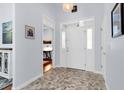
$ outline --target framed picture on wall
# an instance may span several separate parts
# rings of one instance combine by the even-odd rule
[[[12,44],[12,21],[10,21],[2,23],[2,44]]]
[[[121,36],[123,33],[124,35],[122,28],[123,30],[122,26],[123,28],[122,23],[123,25],[123,17],[124,19],[123,14],[123,4],[122,3],[119,3],[115,4],[115,5],[111,13],[111,19],[112,23],[111,21],[112,27],[112,36],[113,38]]]
[[[25,38],[28,39],[34,39],[35,37],[35,28],[31,26],[25,25]]]

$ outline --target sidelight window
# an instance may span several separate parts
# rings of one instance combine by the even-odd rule
[[[93,42],[92,37],[92,29],[90,28],[88,29],[87,30],[87,49],[92,49],[92,40]]]

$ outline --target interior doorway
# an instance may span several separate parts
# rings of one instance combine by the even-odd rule
[[[95,69],[95,54],[94,45],[95,41],[94,37],[95,33],[94,20],[92,19],[86,19],[88,20],[83,20],[67,23],[62,24],[61,31],[62,29],[61,34],[61,48],[60,46],[61,50],[60,54],[61,56],[61,66],[66,67],[74,68],[79,69],[94,71]]]
[[[42,34],[42,44],[41,42],[42,46],[42,55],[43,55],[42,60],[43,64],[42,62],[42,69],[43,67],[42,72],[44,73],[48,71],[53,68],[54,68],[55,62],[55,22],[51,19],[45,16],[43,19]]]

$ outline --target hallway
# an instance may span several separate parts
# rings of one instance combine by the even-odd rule
[[[45,73],[44,76],[38,79],[30,84],[24,88],[22,89],[27,90],[104,90],[106,89],[105,82],[102,75],[100,74],[88,71],[76,69],[60,67],[56,67],[58,68],[55,68]]]

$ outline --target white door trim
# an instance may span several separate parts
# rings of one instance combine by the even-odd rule
[[[53,56],[52,54],[53,58],[52,65],[54,69],[56,67],[55,64],[56,66],[55,61],[55,54],[56,56],[55,51],[56,51],[55,48],[55,21],[51,18],[47,16],[44,15],[42,18],[42,29],[41,34],[42,32],[41,37],[41,48],[42,54],[41,52],[42,61],[41,66],[42,64],[42,75],[43,73],[43,35],[44,25],[45,25],[52,28],[53,29],[54,37],[52,37],[53,39],[52,46],[53,44],[53,52],[52,50],[53,54]]]
[[[62,36],[63,26],[66,25],[67,25],[79,22],[80,21],[85,21],[83,22],[93,20],[94,22],[94,31],[95,29],[95,18],[93,17],[89,18],[87,18],[82,20],[78,20],[77,22],[77,20],[73,21],[64,22],[60,24],[60,66],[63,66],[62,57],[62,42],[61,39],[62,41]],[[95,56],[94,58],[94,70],[95,68]],[[95,45],[94,48],[95,50]],[[87,68],[87,70],[88,70],[88,69]]]

